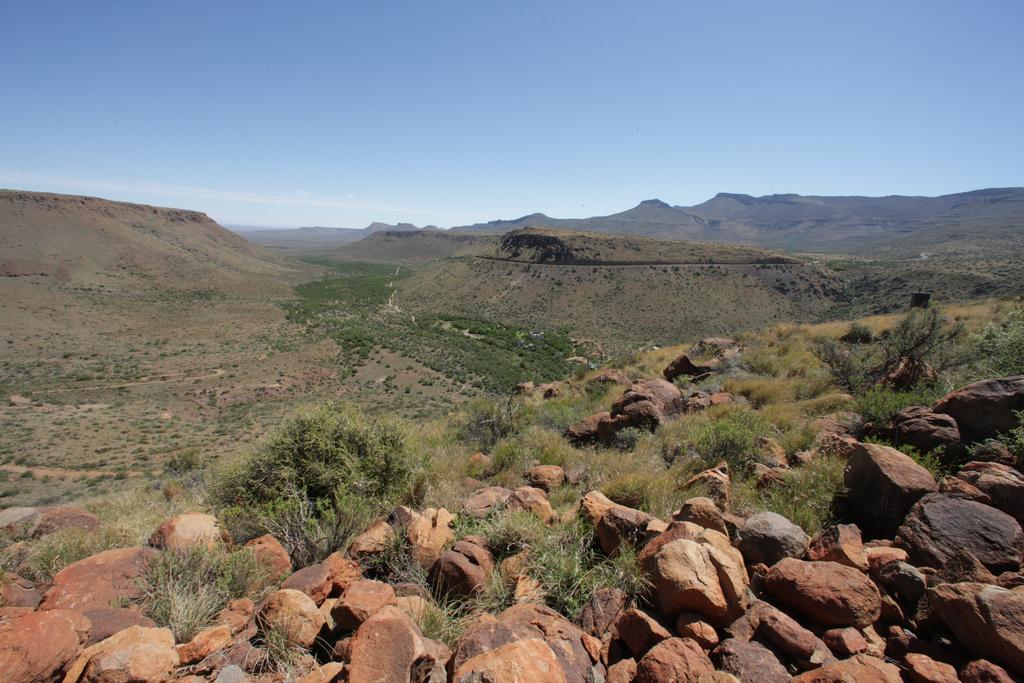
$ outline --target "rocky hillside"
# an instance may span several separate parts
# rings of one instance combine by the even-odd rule
[[[914,385],[919,393],[938,379],[940,358],[900,340],[929,329],[930,317],[903,320],[875,319],[852,329],[778,329],[738,339],[714,338],[556,384],[519,386],[519,398],[488,412],[482,406],[456,417],[448,433],[423,424],[412,433],[386,418],[367,419],[350,407],[329,406],[300,414],[265,446],[209,470],[203,499],[189,499],[183,479],[169,480],[151,501],[0,510],[5,573],[0,584],[0,663],[10,681],[443,681],[668,682],[683,681],[1013,681],[1024,675],[1023,474],[1024,375],[986,378],[935,397],[876,387],[853,399],[820,381],[838,368],[806,361],[800,340],[817,337],[870,346],[875,336],[889,341],[857,353],[899,351],[877,386],[907,386],[911,366],[932,377]],[[978,343],[998,362],[1006,361],[1004,338],[986,330]],[[579,421],[566,420],[572,414],[605,408]],[[971,326],[978,310],[959,316]]]

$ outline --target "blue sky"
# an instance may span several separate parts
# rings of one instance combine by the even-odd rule
[[[939,194],[986,187],[1024,184],[1024,2],[799,2],[411,1],[265,3],[253,2],[96,2],[6,2],[0,28],[0,187],[48,190],[199,209],[224,223],[285,226],[312,224],[357,227],[379,220],[451,225],[542,211],[555,216],[588,216],[620,211],[653,196],[675,204],[695,204],[718,192],[832,194]]]

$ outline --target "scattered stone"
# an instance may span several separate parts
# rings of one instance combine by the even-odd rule
[[[926,581],[924,575],[914,566],[902,561],[888,563],[879,568],[875,575],[879,583],[889,591],[896,594],[899,598],[909,604],[914,604],[923,596],[926,588]]]
[[[461,596],[468,596],[480,589],[496,566],[491,553],[481,546],[464,539],[455,543],[452,548],[444,552],[431,569],[430,580],[432,584],[440,593]]]
[[[32,507],[11,507],[0,511],[0,531],[11,536],[22,536],[31,534],[41,515],[40,509]]]
[[[154,532],[149,540],[149,546],[164,550],[183,551],[195,547],[202,547],[211,548],[223,541],[226,532],[221,529],[216,518],[210,514],[192,512],[175,516],[163,522]]]
[[[719,642],[719,637],[714,627],[710,624],[702,620],[702,615],[690,612],[682,612],[676,620],[675,629],[676,634],[683,638],[689,638],[695,641],[705,650],[712,650]]]
[[[427,508],[421,513],[414,513],[412,519],[406,524],[406,535],[412,556],[424,570],[428,570],[440,556],[443,550],[455,537],[452,525],[454,518],[445,508]]]
[[[985,439],[996,438],[1002,433],[1008,433],[1020,423],[1015,412],[1024,410],[1024,375],[986,380],[973,383],[949,393],[934,404],[932,409],[937,413],[942,413],[952,416],[959,426],[962,437],[969,441],[980,441]]]
[[[0,670],[7,681],[49,681],[59,679],[62,672],[76,657],[89,629],[89,621],[76,610],[55,609],[41,612],[31,612],[11,618],[0,620]]]
[[[228,625],[231,629],[233,633],[237,633],[246,627],[250,619],[255,612],[255,603],[249,598],[240,598],[230,602],[227,607],[220,612],[215,619],[215,623],[223,623]]]
[[[913,508],[898,531],[896,543],[907,550],[911,560],[917,566],[941,567],[957,552],[963,550],[969,552],[993,572],[1019,569],[1024,548],[1024,534],[1019,523],[1011,516],[995,508],[971,501],[936,493],[925,496]]]
[[[172,672],[179,666],[179,657],[174,648],[174,637],[169,629],[131,626],[83,650],[70,668],[64,680],[68,683],[84,680],[93,683],[161,683],[170,679]]]
[[[826,630],[822,635],[822,640],[833,653],[840,655],[853,655],[865,652],[867,650],[868,644],[863,635],[856,629],[852,627],[845,627]]]
[[[943,621],[962,646],[973,656],[992,660],[1009,668],[1019,676],[1024,676],[1024,593],[980,583],[940,584],[927,590],[929,608]]]
[[[541,489],[529,486],[522,486],[515,489],[506,501],[506,506],[509,511],[520,510],[532,512],[545,523],[551,523],[557,520],[557,515],[551,506],[546,494]]]
[[[590,521],[591,525],[596,527],[607,510],[618,505],[598,490],[592,490],[582,497],[579,504],[579,511]]]
[[[706,497],[695,497],[687,500],[680,509],[673,516],[673,520],[690,522],[699,526],[717,531],[725,535],[729,535],[721,512],[713,500]]]
[[[538,465],[528,469],[524,475],[530,486],[549,492],[562,486],[565,481],[565,472],[563,468],[557,465]]]
[[[758,623],[757,634],[795,660],[805,669],[814,668],[833,658],[832,653],[825,643],[812,632],[801,625],[782,611],[773,608],[765,612]]]
[[[698,486],[702,488],[708,497],[714,501],[722,510],[728,510],[730,495],[730,479],[727,466],[724,462],[715,467],[701,472],[687,480],[681,488],[685,490]]]
[[[670,638],[653,647],[638,663],[634,683],[698,683],[702,674],[714,673],[714,667],[707,656],[695,641],[683,638]]]
[[[863,545],[860,530],[856,525],[848,524],[841,524],[829,527],[818,533],[810,542],[806,555],[807,559],[817,561],[830,561],[853,567],[861,571],[867,571],[869,566]]]
[[[717,369],[718,363],[714,362],[704,365],[697,365],[689,358],[688,354],[684,353],[674,359],[667,365],[663,371],[664,379],[670,382],[681,376],[696,376],[711,372]]]
[[[273,535],[267,534],[252,540],[245,544],[255,557],[268,571],[268,578],[272,581],[278,581],[292,573],[292,564],[290,556],[282,544]]]
[[[147,564],[158,552],[152,548],[132,547],[108,550],[70,564],[55,575],[52,586],[45,595],[38,609],[90,609],[110,607],[137,598],[141,592],[139,579]]]
[[[328,662],[296,680],[296,683],[331,683],[342,680],[342,675],[345,669],[345,665],[340,662]]]
[[[198,632],[190,642],[174,646],[182,666],[191,664],[201,661],[212,653],[225,647],[232,642],[232,635],[230,627],[224,623],[206,628]]]
[[[7,607],[27,607],[34,610],[42,600],[42,594],[35,588],[35,584],[29,580],[12,573],[1,573],[0,578],[0,605]]]
[[[673,636],[668,629],[647,613],[637,608],[632,608],[622,613],[615,625],[619,638],[624,642],[634,656],[639,659],[656,644]]]
[[[624,612],[630,597],[623,590],[613,587],[604,587],[595,591],[576,619],[576,624],[584,631],[593,636],[600,638],[611,629],[619,616]]]
[[[597,525],[597,532],[599,543],[603,552],[609,556],[615,555],[620,545],[625,543],[638,549],[646,542],[648,525],[654,520],[653,516],[635,509],[619,505],[613,505],[604,512]]]
[[[397,606],[397,597],[390,585],[376,580],[359,579],[352,582],[339,599],[335,602],[331,612],[331,616],[335,622],[338,629],[344,632],[354,631],[373,614],[386,606]]]
[[[625,388],[632,386],[633,382],[623,371],[612,368],[606,368],[598,372],[586,381],[592,384],[596,383],[601,384],[617,384]]]
[[[564,438],[574,446],[581,447],[592,445],[600,441],[602,431],[608,431],[608,426],[613,422],[612,413],[605,411],[587,417],[577,423],[566,428],[563,434]]]
[[[501,681],[527,681],[539,683],[568,683],[567,679],[550,647],[540,638],[525,638],[508,643],[489,651],[484,652],[464,662],[454,672],[451,683],[497,683]]]
[[[764,579],[764,588],[778,603],[820,624],[827,626],[865,626],[875,622],[881,614],[881,597],[877,588],[864,574],[853,568],[833,562],[810,562],[788,557],[770,568]]]
[[[652,582],[656,601],[662,614],[674,620],[682,611],[698,612],[713,621],[729,620],[745,609],[748,578],[741,553],[731,546],[727,537],[712,530],[701,528],[685,522],[674,522],[668,529],[649,543],[638,556],[638,561]]]
[[[938,492],[946,495],[952,497],[975,501],[982,504],[990,505],[992,501],[990,497],[978,488],[964,480],[953,476],[945,476],[939,483]]]
[[[421,632],[412,619],[394,606],[383,606],[359,626],[352,639],[350,646],[349,683],[365,683],[409,681],[414,665],[428,653]]]
[[[947,414],[933,412],[928,406],[910,406],[899,411],[888,423],[887,430],[890,437],[895,443],[909,445],[923,453],[927,453],[940,448],[951,450],[960,448],[960,433],[956,420]]]
[[[619,661],[609,667],[605,679],[605,683],[632,683],[635,677],[637,669],[637,662],[632,658],[627,658]]]
[[[311,598],[303,592],[293,589],[280,589],[269,595],[260,607],[258,620],[262,628],[274,627],[285,633],[291,642],[306,648],[311,647],[327,622]]]
[[[365,561],[377,556],[386,551],[394,537],[394,530],[385,518],[379,518],[370,524],[368,528],[352,540],[348,549],[348,554],[353,558],[360,561]]]
[[[896,666],[875,657],[864,654],[859,654],[847,659],[827,664],[817,669],[799,675],[791,679],[791,683],[902,683],[900,669]]]
[[[753,683],[788,683],[791,677],[787,670],[767,647],[755,641],[746,641],[733,638],[723,641],[712,653],[718,668],[734,675],[742,681]]]
[[[491,512],[491,510],[504,505],[509,499],[513,492],[509,489],[497,486],[491,486],[475,491],[473,495],[464,502],[463,507],[463,511],[472,517],[480,518],[485,517]]]
[[[878,536],[891,538],[913,505],[923,496],[937,489],[937,484],[931,474],[908,456],[892,448],[875,444],[858,443],[848,462],[844,475],[844,482],[848,490],[846,501],[850,511],[862,529]]]
[[[752,564],[760,562],[771,566],[783,558],[802,556],[808,547],[809,538],[802,529],[781,515],[773,512],[761,512],[749,517],[739,529],[737,546],[741,552],[745,562]]]
[[[989,497],[992,506],[1012,516],[1020,523],[1024,524],[1024,474],[1013,468],[997,462],[975,462],[965,464],[955,476],[972,485]]]
[[[107,638],[131,626],[139,626],[149,628],[156,628],[157,624],[151,619],[135,609],[127,608],[101,608],[85,610],[81,613],[88,620],[90,625],[88,635],[83,644],[85,646],[89,646]]]
[[[910,653],[905,656],[904,663],[907,668],[907,675],[911,683],[959,683],[959,679],[955,668],[948,664],[936,661],[924,654],[916,653]]]
[[[1005,669],[993,663],[983,659],[979,659],[969,663],[960,671],[960,680],[964,683],[1013,683],[1014,679]]]
[[[754,444],[756,451],[754,458],[766,466],[785,469],[788,468],[788,462],[785,451],[779,443],[770,437],[762,436],[756,439]]]
[[[41,507],[38,517],[35,521],[31,534],[35,539],[62,529],[73,528],[91,530],[100,527],[100,521],[97,516],[80,508],[72,506]]]

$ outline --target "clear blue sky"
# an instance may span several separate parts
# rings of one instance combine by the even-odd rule
[[[675,204],[696,204],[717,192],[833,194],[939,194],[992,186],[1024,185],[1024,2],[882,2],[480,1],[170,2],[36,1],[4,4],[0,36],[0,187],[49,190],[200,209],[226,224],[362,226],[374,219],[450,225],[542,211],[555,216],[597,215],[622,210],[653,196]]]

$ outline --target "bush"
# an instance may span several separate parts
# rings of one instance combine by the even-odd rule
[[[29,551],[25,566],[26,578],[39,582],[50,581],[54,575],[70,564],[107,550],[135,545],[136,541],[131,534],[120,528],[104,526],[96,529],[65,528],[45,536],[33,545]]]
[[[1024,308],[1009,312],[999,324],[989,324],[977,337],[977,345],[987,374],[1006,376],[1024,374]]]
[[[852,322],[848,331],[841,337],[841,341],[852,344],[867,344],[873,342],[875,339],[874,335],[870,328],[863,324],[858,322]]]
[[[1018,468],[1024,463],[1024,410],[1015,412],[1018,420],[1018,426],[1014,428],[1008,433],[1000,435],[1000,439],[1012,454],[1016,457]]]
[[[771,426],[763,417],[752,411],[731,411],[717,418],[713,418],[700,422],[691,430],[689,438],[693,446],[710,466],[724,460],[733,469],[744,470],[756,454],[755,441],[758,437],[766,435],[771,431]]]
[[[852,408],[863,417],[866,422],[880,425],[886,423],[897,413],[904,408],[916,405],[929,405],[942,395],[939,390],[925,390],[902,392],[895,391],[881,386],[876,386],[855,398]]]
[[[367,500],[393,500],[406,490],[418,466],[409,448],[406,430],[391,419],[367,417],[353,405],[329,403],[317,408],[300,411],[275,434],[254,451],[215,472],[210,483],[210,497],[219,507],[267,505],[289,500],[296,496],[305,501],[333,500],[336,495]]]
[[[198,546],[185,551],[165,551],[149,562],[142,577],[143,592],[140,601],[143,612],[161,626],[169,628],[174,634],[176,642],[188,642],[200,630],[213,622],[216,616],[230,600],[247,596],[257,596],[269,585],[266,570],[249,550],[244,549],[228,552],[220,548],[209,549]]]
[[[833,522],[833,500],[843,489],[843,471],[845,463],[836,457],[820,457],[800,467],[783,473],[783,483],[758,490],[755,479],[746,480],[733,488],[735,507],[743,513],[770,511],[781,515],[800,526],[809,534],[813,535]]]
[[[460,439],[472,447],[485,452],[490,452],[499,441],[518,432],[524,424],[524,419],[519,413],[519,402],[511,396],[507,400],[501,401],[482,399],[470,403],[463,410],[457,419],[456,430]]]

